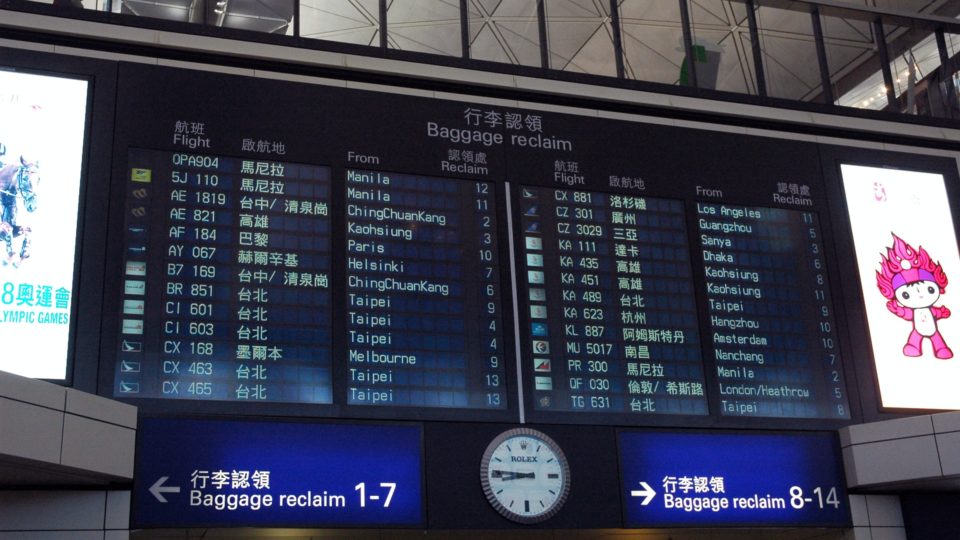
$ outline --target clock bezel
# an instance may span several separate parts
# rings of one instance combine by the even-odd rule
[[[512,521],[523,524],[533,524],[543,522],[557,514],[565,503],[570,491],[570,469],[568,461],[560,446],[551,438],[543,432],[530,428],[513,428],[501,433],[490,442],[485,451],[481,460],[480,474],[483,491],[488,501],[494,509],[504,517]],[[560,464],[562,477],[560,491],[553,504],[542,513],[530,516],[516,513],[504,505],[497,497],[490,483],[489,476],[490,462],[494,452],[504,443],[517,437],[527,437],[539,440],[552,452]]]

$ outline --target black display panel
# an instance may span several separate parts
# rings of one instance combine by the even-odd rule
[[[529,351],[532,362],[524,370],[533,380],[535,409],[549,411],[578,411],[646,414],[683,414],[704,415],[708,413],[683,203],[675,200],[566,189],[519,187],[526,287],[523,301],[529,320]]]
[[[708,309],[710,334],[719,393],[721,414],[731,416],[850,418],[823,246],[818,216],[808,211],[702,203],[697,203],[698,235]]]
[[[116,397],[156,399],[157,410],[178,410],[169,398],[210,401],[210,412],[228,411],[225,402],[254,401],[244,413],[316,416],[493,420],[641,425],[745,426],[759,417],[841,423],[850,418],[843,365],[845,343],[830,285],[837,275],[816,145],[519,109],[139,66],[122,66],[117,110],[132,112],[118,120],[114,213],[126,229],[113,232],[124,252],[118,253],[106,286],[118,298],[103,331],[111,362],[109,392]],[[202,105],[190,93],[210,93],[226,84],[235,89],[221,101]],[[279,109],[255,98],[264,94],[288,105]],[[202,184],[215,174],[219,185]]]
[[[506,409],[507,404],[497,221],[495,189],[491,183],[350,169],[346,171],[346,318],[348,369],[347,404],[360,405]]]
[[[514,244],[518,246],[519,356],[528,417],[537,421],[669,425],[675,415],[684,415],[687,425],[749,425],[748,418],[815,419],[842,422],[850,418],[841,342],[830,284],[835,278],[832,247],[824,243],[825,190],[818,169],[817,147],[800,143],[612,121],[549,115],[541,119],[544,131],[570,144],[523,157],[515,147],[509,178],[513,187]]]
[[[271,160],[245,159],[206,154],[133,149],[129,151],[123,280],[117,296],[122,302],[114,394],[118,396],[211,400],[332,403],[330,267],[330,168]]]

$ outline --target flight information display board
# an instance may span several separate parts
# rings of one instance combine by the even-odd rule
[[[705,203],[697,203],[699,249],[703,266],[710,332],[722,415],[736,416],[850,418],[843,375],[839,359],[836,330],[823,254],[822,235],[816,214],[804,211]]]
[[[839,273],[829,239],[831,226],[817,145],[737,135],[525,110],[506,105],[476,104],[126,65],[119,78],[118,111],[137,111],[151,122],[137,123],[118,113],[116,158],[112,220],[125,228],[111,237],[124,247],[105,283],[114,295],[103,338],[114,371],[102,379],[116,397],[262,403],[242,410],[352,418],[516,420],[550,423],[669,424],[744,426],[756,418],[842,421],[851,418],[843,362],[846,340],[831,285]],[[202,106],[184,88],[211,93],[229,83],[236,87],[229,100]],[[256,97],[270,90],[292,107],[272,111]]]
[[[533,360],[527,370],[534,382],[534,403],[538,410],[668,414],[707,414],[707,406],[696,309],[683,206],[680,201],[575,190],[520,187],[526,275],[525,303],[529,314],[529,352]]]
[[[507,405],[497,225],[493,184],[489,183],[349,169],[346,174],[346,244],[348,376],[347,402],[352,405],[405,406],[505,409]]]
[[[330,267],[330,169],[319,166],[191,153],[132,149],[129,154],[122,291],[115,396],[332,403]]]

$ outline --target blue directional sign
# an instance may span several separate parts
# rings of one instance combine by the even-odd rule
[[[619,440],[624,521],[627,527],[705,526],[797,526],[842,527],[850,525],[850,516],[838,444],[833,433],[773,434],[695,434],[620,432]]]
[[[362,425],[226,421],[183,419],[145,419],[140,423],[134,492],[133,525],[140,528],[162,527],[261,526],[290,527],[362,526],[423,526],[422,479],[422,434],[419,426],[399,425]]]

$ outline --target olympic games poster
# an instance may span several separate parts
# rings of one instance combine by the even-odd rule
[[[853,235],[882,405],[887,408],[960,409],[960,257],[943,175],[874,167],[842,165],[841,170]]]
[[[67,378],[67,361],[74,276],[78,208],[83,157],[88,85],[87,81],[0,70],[0,341],[4,350],[0,357],[0,370],[35,378],[62,380]]]

